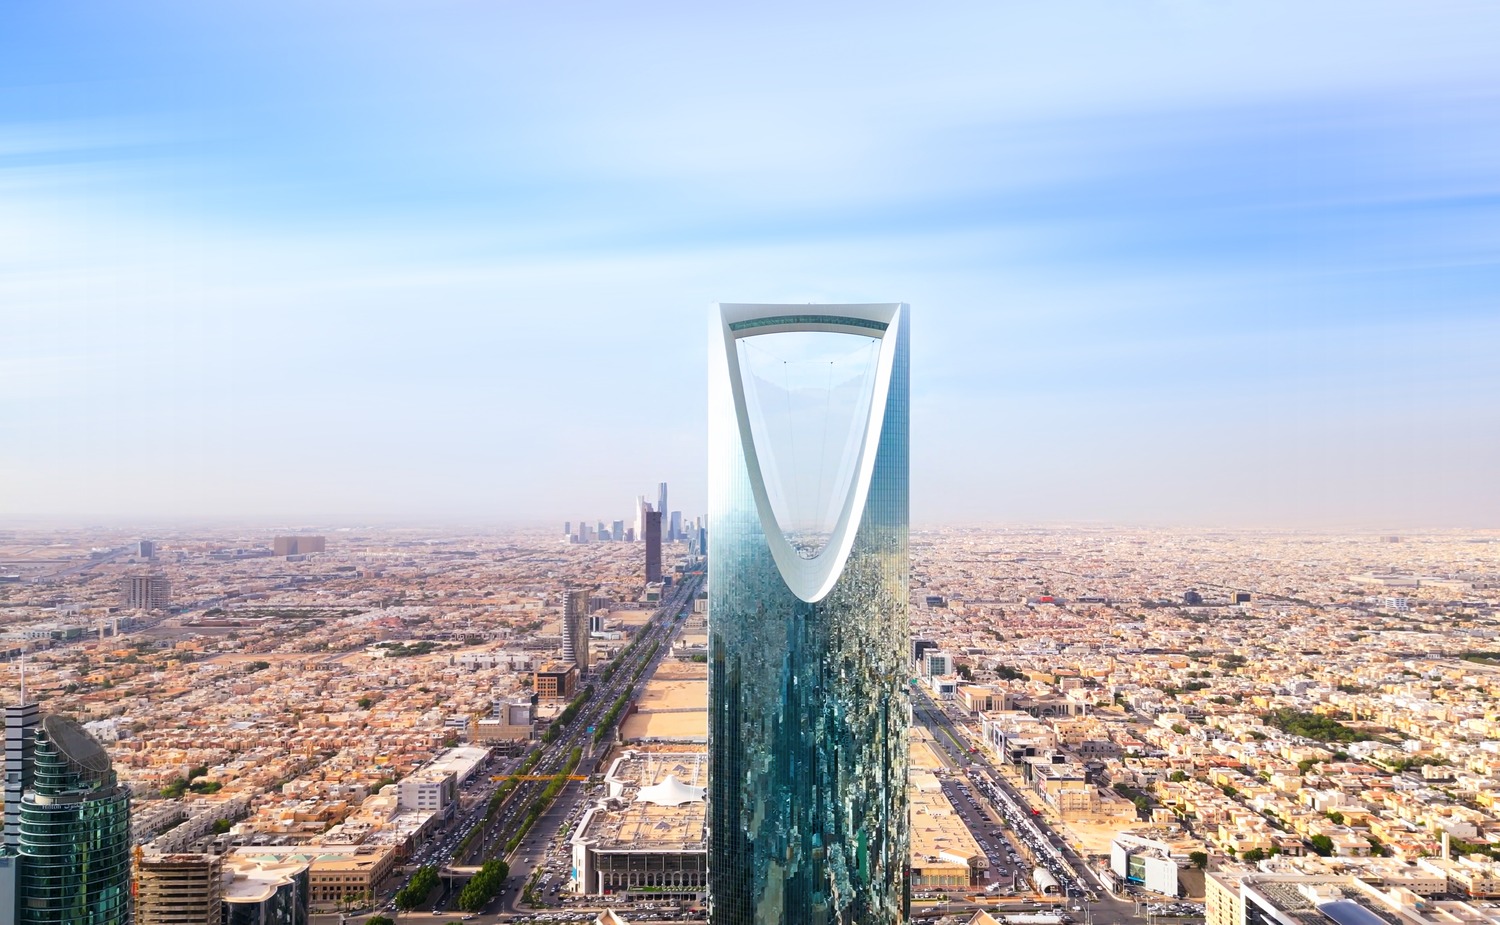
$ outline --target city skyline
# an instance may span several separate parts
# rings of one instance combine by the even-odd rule
[[[1472,527],[1500,521],[1490,470],[1500,448],[1494,223],[1500,69],[1490,44],[1500,18],[1492,4],[1446,3],[1440,16],[1401,3],[1223,4],[896,7],[706,11],[654,6],[575,18],[560,10],[512,6],[370,11],[354,29],[336,12],[289,5],[11,10],[0,52],[0,420],[0,518],[556,523],[668,476],[681,511],[704,508],[700,312],[716,299],[842,302],[889,296],[925,306],[914,355],[913,523],[1100,522],[1253,526]]]
[[[1135,925],[1170,913],[1210,925],[1256,925],[1238,892],[1289,879],[1343,892],[1399,925],[1496,925],[1500,878],[1500,652],[1500,532],[1366,534],[1081,527],[917,530],[878,570],[910,575],[899,610],[910,620],[911,646],[874,641],[871,600],[860,600],[854,627],[836,612],[850,587],[873,588],[868,550],[855,543],[841,580],[820,605],[777,596],[781,566],[812,579],[843,545],[814,518],[779,519],[800,496],[766,491],[765,507],[741,496],[739,508],[787,537],[782,563],[768,562],[765,528],[721,515],[712,587],[692,547],[663,546],[661,586],[644,580],[640,545],[566,542],[550,531],[369,530],[298,536],[294,553],[283,531],[175,530],[140,539],[98,529],[9,531],[0,548],[0,700],[6,704],[8,823],[25,843],[27,746],[42,715],[74,717],[83,729],[67,753],[97,773],[101,746],[129,803],[137,920],[214,903],[203,882],[221,882],[223,908],[248,917],[273,905],[320,914],[390,912],[540,923],[610,909],[626,922],[662,921],[662,903],[685,902],[684,920],[700,921],[711,857],[707,784],[722,778],[721,718],[710,720],[711,653],[738,576],[724,571],[725,555],[750,552],[768,618],[745,621],[754,668],[796,667],[798,682],[750,700],[756,717],[783,716],[771,767],[812,769],[835,753],[841,778],[819,793],[858,794],[864,724],[852,718],[889,668],[914,709],[903,750],[910,829],[908,868],[913,912],[1071,909],[1084,925]],[[820,470],[822,444],[777,444],[818,403],[806,377],[792,394],[762,393],[757,458],[774,454],[780,479]],[[169,607],[122,599],[122,587],[146,566],[168,582]],[[824,835],[803,857],[839,870],[838,829],[817,809],[801,817]],[[501,855],[510,863],[505,894],[492,896],[501,874],[446,891],[428,876],[471,873]],[[875,472],[869,495],[889,536],[894,486]],[[29,864],[0,850],[0,900]],[[777,613],[801,612],[795,646],[776,646]],[[38,777],[56,778],[56,757],[37,745]],[[572,695],[547,688],[561,674]],[[843,644],[818,634],[837,625]]]

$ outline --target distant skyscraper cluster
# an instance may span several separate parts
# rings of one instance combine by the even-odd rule
[[[701,557],[706,554],[707,533],[705,517],[699,516],[690,523],[685,522],[681,511],[668,511],[668,483],[662,481],[658,486],[655,505],[648,501],[646,495],[637,495],[634,501],[633,526],[627,526],[623,520],[614,520],[608,526],[601,520],[595,525],[585,521],[564,523],[564,541],[575,544],[598,542],[642,542],[644,546],[644,579],[647,584],[663,582],[662,543],[688,543],[688,556]]]
[[[571,543],[611,542],[631,542],[644,541],[646,537],[648,513],[657,513],[660,521],[660,541],[696,543],[695,554],[701,554],[701,546],[705,536],[705,518],[700,516],[688,522],[681,511],[669,511],[668,506],[668,483],[662,481],[658,486],[655,504],[651,503],[644,494],[635,496],[632,520],[564,521],[564,540]]]

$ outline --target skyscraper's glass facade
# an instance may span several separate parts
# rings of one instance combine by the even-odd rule
[[[909,906],[906,740],[910,709],[906,675],[908,558],[907,306],[901,305],[721,305],[716,308],[710,341],[710,486],[709,609],[710,661],[710,803],[709,872],[711,919],[716,925],[882,925],[904,921]]]
[[[33,786],[22,801],[20,816],[20,873],[18,891],[18,925],[125,925],[129,920],[129,793],[118,783],[104,750],[73,721],[59,715],[48,715],[35,734]]]

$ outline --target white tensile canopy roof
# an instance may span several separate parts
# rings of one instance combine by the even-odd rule
[[[675,775],[668,775],[661,783],[640,789],[636,800],[666,806],[676,806],[684,803],[701,801],[705,798],[706,788],[687,785],[678,780]]]

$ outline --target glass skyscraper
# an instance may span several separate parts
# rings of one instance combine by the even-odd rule
[[[883,925],[904,921],[909,908],[906,737],[911,716],[905,659],[908,642],[908,306],[899,304],[819,305],[716,305],[710,328],[709,505],[710,767],[709,892],[713,925]]]
[[[35,734],[32,782],[21,803],[17,897],[17,925],[126,925],[129,920],[130,835],[128,790],[119,785],[104,749],[72,720],[56,714],[45,716]]]

